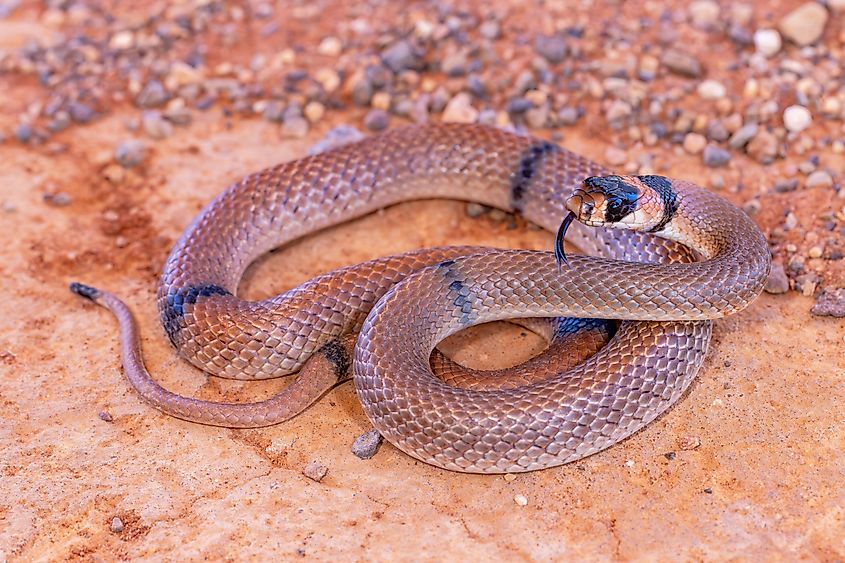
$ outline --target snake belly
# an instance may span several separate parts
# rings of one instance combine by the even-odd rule
[[[367,270],[338,282],[331,278],[257,303],[243,300],[234,295],[246,267],[261,254],[304,235],[403,201],[431,198],[461,199],[514,212],[552,232],[566,212],[563,201],[585,177],[609,173],[605,168],[552,143],[483,126],[436,124],[396,129],[364,141],[260,171],[229,187],[202,211],[179,240],[166,263],[157,298],[163,327],[182,356],[209,374],[238,379],[261,379],[293,374],[316,351],[360,330],[354,356],[354,384],[370,420],[390,442],[414,457],[450,470],[483,473],[527,471],[566,463],[608,447],[643,427],[681,397],[702,363],[712,333],[710,320],[739,310],[760,292],[762,262],[742,265],[735,252],[725,259],[691,264],[691,253],[674,242],[631,231],[573,227],[573,242],[594,257],[572,256],[571,267],[559,271],[551,253],[524,251],[493,251],[446,259],[411,276],[391,290],[390,276]],[[541,381],[506,389],[473,389],[450,386],[431,373],[430,355],[437,343],[450,334],[474,324],[507,318],[573,316],[625,319],[608,345],[585,363]],[[752,239],[749,245],[759,252],[759,233],[733,232],[746,227],[729,209],[715,208],[718,227]]]

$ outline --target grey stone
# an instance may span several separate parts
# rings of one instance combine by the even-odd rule
[[[381,131],[387,128],[389,124],[390,118],[389,114],[383,110],[377,109],[373,109],[367,113],[364,119],[364,126],[368,129],[375,132]]]
[[[118,163],[125,168],[130,168],[136,166],[142,162],[146,156],[146,147],[143,142],[136,140],[130,140],[119,143],[115,152],[115,158]]]
[[[771,271],[764,288],[767,293],[774,294],[781,294],[786,293],[789,289],[789,281],[783,265],[780,263],[773,263]]]
[[[376,454],[383,438],[377,430],[373,429],[363,434],[354,441],[351,450],[353,454],[361,459],[370,459]]]
[[[704,148],[703,155],[703,160],[705,165],[709,167],[719,167],[727,165],[730,161],[731,155],[728,151],[711,144],[709,144]]]
[[[550,36],[544,35],[539,35],[535,42],[535,51],[553,65],[559,63],[566,57],[568,50],[565,39],[560,35],[554,35]]]

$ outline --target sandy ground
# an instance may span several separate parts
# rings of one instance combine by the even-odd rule
[[[140,319],[149,367],[168,388],[208,398],[252,399],[268,395],[283,382],[241,383],[208,378],[180,361],[159,327],[154,302],[156,276],[171,244],[205,201],[243,173],[303,154],[321,131],[302,141],[278,141],[276,129],[260,121],[243,123],[234,132],[201,123],[158,145],[144,176],[127,178],[130,188],[114,189],[99,174],[107,153],[121,137],[115,118],[76,132],[73,148],[59,157],[6,145],[0,179],[3,229],[7,233],[1,269],[6,284],[0,331],[0,390],[6,422],[0,431],[0,557],[13,560],[315,557],[365,559],[437,559],[446,552],[457,558],[701,559],[746,558],[833,560],[845,556],[845,460],[842,409],[845,392],[842,320],[809,316],[810,298],[765,295],[747,311],[717,324],[709,361],[685,398],[663,418],[618,446],[577,463],[515,478],[459,475],[420,464],[387,444],[368,462],[350,454],[351,441],[369,428],[350,383],[339,386],[304,414],[286,424],[259,430],[232,430],[199,426],[164,416],[140,401],[123,377],[117,357],[116,328],[108,314],[68,293],[66,283],[76,278],[112,289],[124,295]],[[311,237],[261,261],[248,275],[242,291],[254,297],[272,294],[337,265],[425,245],[467,243],[548,248],[552,237],[534,229],[466,217],[462,203],[437,201],[405,204]],[[478,366],[501,366],[537,351],[540,342],[513,329],[493,327],[452,343],[453,354]],[[53,182],[73,198],[67,207],[52,207],[42,201],[45,183]],[[302,476],[303,465],[316,459],[330,469],[321,484]],[[567,144],[594,157],[602,147],[572,139]],[[125,523],[122,534],[109,531],[115,515]],[[513,502],[517,493],[529,499],[526,507]],[[110,412],[113,422],[102,421],[100,411]]]

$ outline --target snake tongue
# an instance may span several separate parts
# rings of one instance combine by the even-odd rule
[[[558,267],[560,270],[562,264],[569,265],[564,249],[564,240],[567,231],[572,222],[576,219],[576,214],[571,211],[562,221],[557,233],[554,246],[554,252]]]

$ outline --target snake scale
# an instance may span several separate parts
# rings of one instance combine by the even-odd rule
[[[671,406],[684,392],[701,365],[711,337],[711,320],[742,310],[760,293],[771,264],[765,237],[748,217],[722,198],[688,182],[655,176],[616,176],[588,159],[546,141],[479,125],[431,124],[401,128],[250,175],[221,192],[191,223],[166,261],[157,296],[163,328],[182,356],[209,374],[236,379],[263,379],[301,372],[278,396],[256,404],[215,403],[180,396],[160,387],[143,367],[137,327],[127,307],[113,294],[74,282],[70,289],[112,310],[121,323],[124,369],[138,393],[160,410],[187,420],[232,427],[253,427],[277,423],[297,414],[333,385],[351,376],[367,417],[390,442],[415,458],[450,470],[479,473],[523,472],[563,464],[602,450],[637,431]],[[265,252],[302,236],[400,202],[428,198],[470,200],[519,214],[552,232],[569,212],[573,241],[590,256],[574,255],[561,266],[551,252],[463,247],[433,249],[380,259],[328,273],[267,301],[249,302],[234,295],[247,265]],[[512,384],[473,385],[475,375],[431,354],[441,340],[469,326],[497,320],[572,317],[621,320],[610,341],[582,363],[560,367],[550,360],[537,362]],[[453,374],[450,382],[431,368],[434,363]]]

